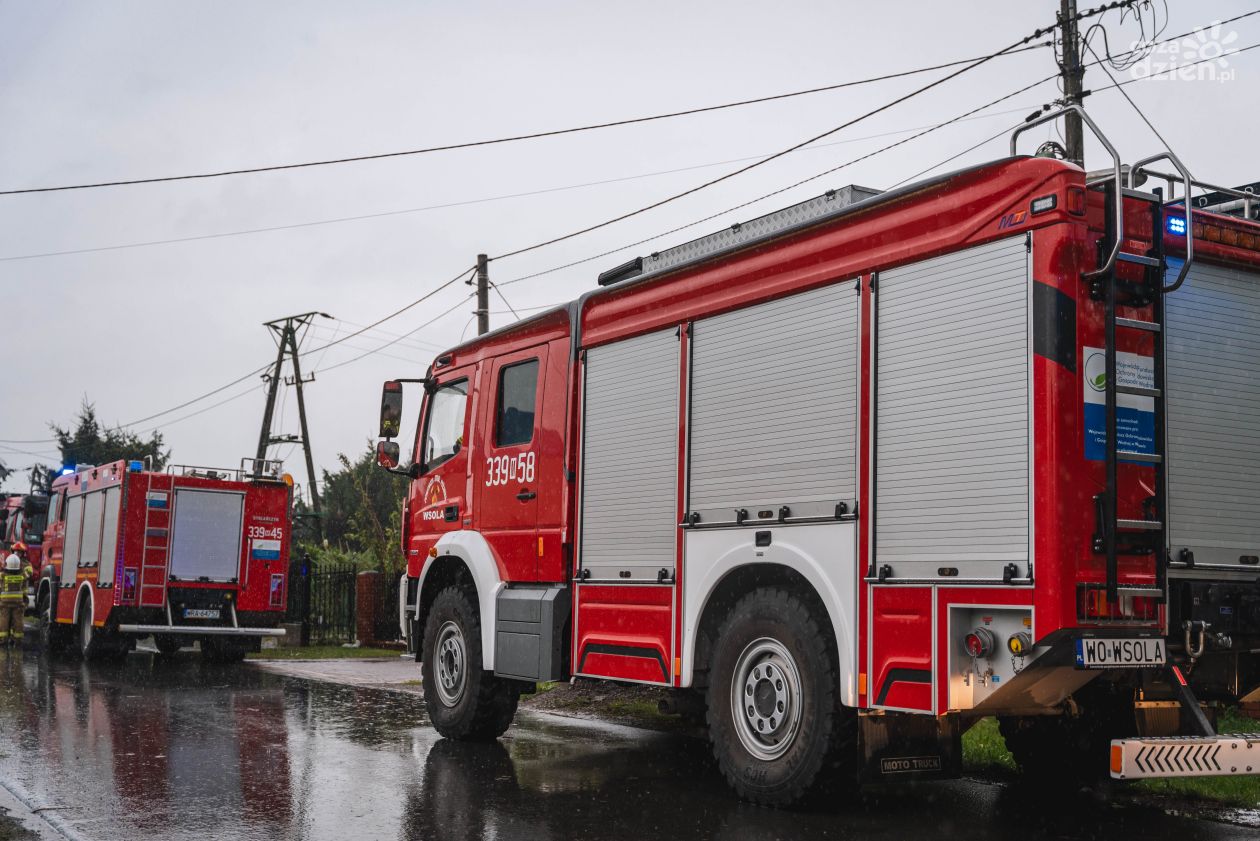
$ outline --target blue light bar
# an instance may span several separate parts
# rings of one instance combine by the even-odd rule
[[[128,462],[127,469],[132,472],[139,472],[143,471],[144,465],[143,461],[139,460],[132,460]]]
[[[1166,228],[1168,233],[1177,236],[1185,236],[1186,232],[1186,221],[1184,217],[1174,216],[1168,216],[1166,222]]]
[[[61,468],[60,475],[69,475],[75,473],[75,467],[71,466]]]

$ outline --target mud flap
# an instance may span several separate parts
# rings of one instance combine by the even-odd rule
[[[865,712],[859,715],[859,746],[862,758],[861,781],[865,783],[888,783],[914,779],[951,779],[961,776],[961,726],[957,715],[936,716],[893,712]]]

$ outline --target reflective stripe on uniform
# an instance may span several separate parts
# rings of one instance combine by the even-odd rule
[[[0,578],[0,601],[25,601],[27,577],[22,573],[12,573],[6,572]]]

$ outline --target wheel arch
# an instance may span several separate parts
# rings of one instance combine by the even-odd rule
[[[436,545],[438,555],[427,563],[421,573],[416,587],[415,626],[421,635],[430,607],[438,592],[451,583],[463,583],[470,588],[475,599],[481,626],[480,630],[484,669],[493,671],[495,659],[494,642],[495,606],[498,593],[504,586],[497,562],[487,542],[477,531],[457,531],[443,536]],[[416,656],[418,661],[423,657],[423,638],[416,643]]]
[[[76,596],[74,610],[72,617],[72,624],[77,625],[81,607],[86,602],[88,611],[89,621],[94,623],[94,593],[90,582],[84,581],[79,587]]]
[[[776,587],[787,589],[806,603],[820,619],[825,619],[830,640],[837,660],[840,701],[849,707],[856,704],[855,687],[851,678],[855,665],[853,661],[853,642],[840,599],[817,568],[811,565],[774,562],[732,564],[718,575],[709,576],[699,607],[695,624],[685,638],[684,680],[697,687],[707,684],[707,672],[717,631],[728,612],[741,597],[757,588]]]

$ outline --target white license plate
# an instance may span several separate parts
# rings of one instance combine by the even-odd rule
[[[184,618],[191,619],[220,619],[220,610],[216,609],[200,609],[186,608],[183,613]]]
[[[1165,642],[1161,639],[1113,639],[1109,638],[1091,639],[1076,639],[1076,664],[1078,668],[1095,669],[1159,667],[1166,664]]]

